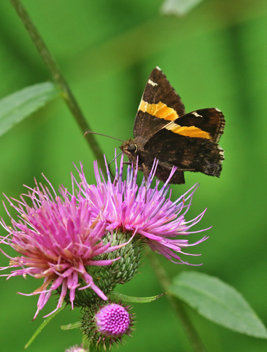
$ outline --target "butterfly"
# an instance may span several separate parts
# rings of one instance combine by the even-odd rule
[[[222,169],[222,162],[224,159],[223,151],[218,144],[220,138],[224,130],[225,122],[224,116],[220,110],[216,108],[199,109],[189,113],[185,113],[185,108],[180,97],[175,91],[159,67],[156,67],[151,73],[147,82],[137,113],[134,124],[133,132],[134,138],[123,142],[119,149],[128,157],[129,161],[136,165],[138,155],[138,168],[144,172],[146,179],[151,171],[154,160],[158,158],[158,164],[155,175],[160,180],[165,182],[168,178],[173,166],[178,167],[169,182],[173,184],[185,184],[184,171],[201,172],[207,175],[219,177]]]

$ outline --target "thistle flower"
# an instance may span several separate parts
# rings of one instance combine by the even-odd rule
[[[111,347],[115,343],[122,342],[122,338],[126,335],[131,336],[132,328],[134,321],[134,316],[129,312],[133,308],[130,306],[126,306],[121,303],[105,302],[99,300],[98,302],[85,308],[83,311],[83,315],[81,325],[81,329],[90,342],[92,344],[100,347],[102,345],[106,350],[106,347]]]
[[[110,337],[120,337],[128,331],[130,324],[130,316],[126,309],[120,305],[114,303],[105,306],[99,310],[95,316],[95,319],[98,332],[99,332],[105,336]]]
[[[60,293],[56,310],[61,307],[64,299],[67,298],[73,309],[75,297],[80,290],[88,289],[103,300],[107,300],[107,296],[95,283],[92,276],[88,272],[90,268],[95,267],[110,266],[117,258],[103,260],[98,257],[104,255],[121,248],[124,244],[111,246],[112,236],[111,232],[109,242],[106,237],[106,222],[100,210],[97,215],[92,216],[91,203],[79,194],[69,194],[63,186],[59,189],[59,197],[50,183],[46,180],[49,184],[52,191],[35,181],[36,185],[34,189],[27,187],[30,192],[21,196],[21,200],[7,199],[10,205],[17,211],[19,220],[13,219],[6,208],[7,213],[11,219],[12,227],[7,226],[3,220],[0,223],[9,234],[5,237],[1,235],[0,242],[11,247],[21,256],[11,257],[0,249],[3,254],[11,260],[9,266],[0,270],[21,267],[4,276],[12,277],[29,275],[35,278],[44,278],[43,284],[30,295],[39,295],[35,318],[40,310],[45,306],[53,291]],[[27,205],[25,198],[30,200],[31,206]],[[102,241],[105,236],[105,243]]]
[[[199,244],[208,238],[205,236],[197,242],[189,244],[188,240],[177,238],[177,236],[187,236],[194,233],[205,231],[188,231],[201,220],[206,210],[205,210],[193,220],[186,221],[185,216],[191,204],[193,195],[197,188],[197,184],[175,201],[171,201],[171,193],[169,189],[168,183],[177,168],[173,168],[167,181],[159,189],[159,182],[157,179],[155,188],[152,188],[152,181],[156,171],[157,165],[157,161],[155,160],[151,171],[146,181],[144,177],[140,188],[137,184],[137,167],[128,166],[126,180],[123,180],[123,155],[118,169],[116,162],[116,172],[114,181],[112,182],[107,164],[106,162],[106,169],[109,181],[105,181],[100,169],[99,171],[96,161],[94,167],[97,185],[88,185],[81,164],[81,172],[77,168],[81,181],[81,191],[90,204],[92,211],[92,215],[96,217],[102,209],[108,231],[119,231],[140,237],[147,242],[151,249],[163,255],[168,259],[176,263],[189,264],[183,261],[178,254],[194,255],[182,252],[182,248]],[[73,176],[73,181],[78,183]]]

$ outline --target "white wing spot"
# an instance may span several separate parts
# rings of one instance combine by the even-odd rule
[[[193,115],[197,117],[204,117],[196,112],[192,112]]]
[[[157,66],[156,69],[160,71],[162,70]]]
[[[158,85],[158,84],[149,79],[148,82],[148,84],[152,85],[154,87]]]
[[[215,108],[216,111],[220,112],[222,111],[217,108]]]

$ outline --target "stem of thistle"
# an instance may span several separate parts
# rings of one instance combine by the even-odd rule
[[[79,126],[83,134],[88,131],[92,131],[82,112],[71,90],[55,60],[52,56],[42,38],[38,32],[30,17],[23,6],[20,0],[10,0],[10,1],[24,25],[30,36],[40,55],[43,59],[47,67],[51,73],[53,79],[61,91],[61,95],[71,112]],[[86,134],[85,137],[99,164],[105,174],[106,169],[105,164],[103,158],[103,153],[93,134]]]
[[[173,309],[173,310],[178,317],[182,323],[185,332],[191,344],[194,351],[197,352],[208,352],[204,345],[202,341],[188,315],[186,311],[182,301],[174,297],[167,293],[166,297],[168,298],[169,302]],[[151,265],[155,272],[164,290],[167,291],[168,288],[171,282],[166,272],[160,263],[156,255],[152,251],[148,249],[146,253]]]

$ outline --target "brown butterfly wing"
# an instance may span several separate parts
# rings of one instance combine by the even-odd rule
[[[154,134],[161,129],[164,125],[180,116],[184,115],[185,111],[184,106],[179,95],[175,91],[161,70],[157,66],[151,73],[147,83],[139,106],[134,125],[134,137],[141,137],[142,140],[147,140]],[[176,114],[169,114],[167,121],[165,118],[166,114],[168,114],[168,110],[166,107],[173,109]]]

